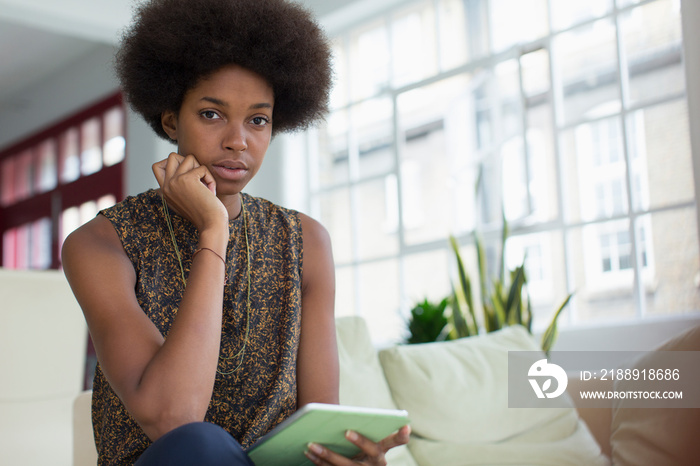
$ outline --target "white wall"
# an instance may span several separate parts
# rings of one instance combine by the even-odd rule
[[[112,46],[97,43],[91,51],[72,62],[68,63],[56,73],[17,93],[12,100],[13,104],[6,104],[0,107],[0,148],[5,147],[34,133],[47,127],[73,113],[116,91],[118,86],[112,70],[111,62],[114,51]]]

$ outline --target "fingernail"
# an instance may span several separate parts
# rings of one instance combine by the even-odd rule
[[[310,451],[318,455],[321,455],[323,452],[323,448],[319,445],[315,443],[310,443],[307,445]]]
[[[359,438],[357,434],[353,431],[346,431],[346,438],[351,441],[357,441]]]
[[[309,451],[306,451],[304,452],[306,457],[313,462],[315,462],[319,460],[319,458],[315,455]]]

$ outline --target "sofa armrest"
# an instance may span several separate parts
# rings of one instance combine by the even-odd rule
[[[85,466],[97,464],[97,453],[93,433],[91,417],[91,407],[92,391],[84,391],[76,397],[73,406],[73,450],[74,466]]]
[[[612,390],[613,385],[611,380],[588,380],[584,383],[580,378],[579,372],[577,372],[568,374],[568,382],[567,391],[571,396],[578,413],[580,417],[586,424],[599,445],[602,451],[606,456],[611,457],[612,451],[611,443],[612,405],[612,400],[600,400],[598,404],[604,404],[604,407],[588,407],[583,404],[578,392],[584,390],[588,391],[593,390],[605,391]]]

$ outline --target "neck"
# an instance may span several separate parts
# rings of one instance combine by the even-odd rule
[[[228,215],[231,220],[236,218],[240,215],[242,207],[241,201],[242,197],[241,193],[230,195],[217,195],[217,196],[227,209]]]

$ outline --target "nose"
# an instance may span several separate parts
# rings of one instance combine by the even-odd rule
[[[223,140],[223,145],[226,150],[230,150],[236,152],[244,152],[247,148],[247,143],[246,136],[244,128],[237,124],[229,126]]]

